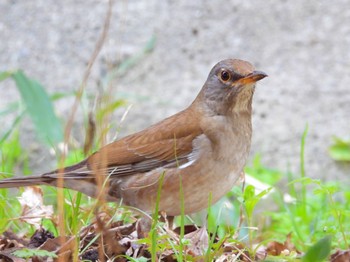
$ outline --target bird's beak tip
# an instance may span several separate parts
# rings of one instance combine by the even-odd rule
[[[265,72],[261,71],[252,71],[254,72],[247,77],[251,77],[253,80],[258,81],[266,77],[268,77],[268,76]]]
[[[243,78],[239,80],[238,81],[242,84],[247,84],[254,83],[268,76],[267,74],[261,71],[253,71],[253,72],[249,74]]]

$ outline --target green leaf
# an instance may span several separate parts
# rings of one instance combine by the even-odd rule
[[[254,209],[258,202],[267,194],[272,190],[272,187],[262,191],[258,194],[255,193],[255,187],[251,185],[249,185],[245,188],[244,195],[244,201],[247,214],[248,218],[251,218],[253,214]]]
[[[53,106],[49,97],[40,83],[27,77],[23,72],[19,70],[12,74],[12,77],[15,81],[18,89],[21,95],[21,97],[32,120],[39,136],[42,139],[50,145],[55,144],[63,140],[63,130],[61,124],[55,114],[53,108]]]
[[[16,165],[16,163],[18,163],[24,160],[23,158],[25,154],[22,149],[21,146],[19,139],[19,135],[16,129],[12,136],[8,139],[3,141],[4,142],[0,144],[0,173],[1,177],[6,174],[5,178],[6,177],[13,172]],[[4,172],[4,174],[1,173]]]
[[[331,251],[331,236],[326,236],[311,247],[309,249],[303,257],[302,260],[304,262],[320,262],[326,260],[329,255]]]
[[[2,71],[4,72],[0,72],[0,81],[2,81],[8,78],[8,77],[12,77],[10,76],[14,73],[10,71]]]
[[[265,167],[261,162],[261,155],[257,154],[254,158],[251,166],[246,166],[245,169],[245,173],[248,174],[253,177],[260,181],[269,185],[274,185],[283,177],[283,173],[281,171]]]
[[[245,188],[244,193],[244,200],[247,201],[251,199],[255,196],[255,187],[251,185],[249,185]]]
[[[53,93],[50,97],[51,100],[54,101],[64,98],[71,96],[75,97],[73,96],[75,96],[74,92],[65,93],[57,92],[55,93]]]
[[[142,257],[135,258],[125,255],[124,257],[128,259],[128,261],[137,262],[145,262],[149,261],[149,259],[142,256]]]
[[[292,181],[287,184],[289,185],[299,183],[301,183],[305,185],[316,184],[316,185],[320,185],[321,181],[320,179],[313,179],[309,177],[302,177],[304,178],[299,178]]]
[[[99,110],[96,115],[96,119],[100,121],[102,120],[104,116],[110,114],[114,112],[114,110],[126,104],[124,100],[117,100],[110,103],[105,107]]]
[[[56,258],[57,256],[54,252],[50,252],[45,250],[32,249],[24,248],[20,250],[16,250],[15,252],[11,253],[17,257],[22,258],[30,258],[34,256],[43,257],[47,257]]]
[[[13,122],[11,126],[0,138],[0,146],[7,140],[15,128],[19,123],[23,116],[23,113],[22,113],[18,115]]]
[[[339,186],[334,184],[332,185],[324,185],[320,184],[320,188],[315,189],[313,192],[315,195],[318,194],[325,194],[332,195],[340,191],[340,190]]]
[[[350,161],[350,140],[348,141],[338,138],[335,137],[334,140],[333,144],[329,147],[329,153],[331,157],[332,158],[337,161]]]
[[[20,107],[20,103],[16,102],[14,102],[9,104],[8,104],[4,109],[0,111],[0,117],[4,116],[17,111],[22,110]]]

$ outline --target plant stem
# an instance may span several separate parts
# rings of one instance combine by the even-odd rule
[[[305,129],[302,135],[301,142],[300,161],[300,170],[301,178],[303,178],[303,180],[306,176],[305,167],[305,141],[308,131],[308,125],[306,125]],[[306,186],[305,181],[302,181],[302,200],[301,198],[302,206],[302,210],[304,216],[306,213]]]

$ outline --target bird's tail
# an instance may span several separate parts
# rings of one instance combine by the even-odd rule
[[[22,187],[38,185],[46,185],[57,186],[56,183],[57,180],[60,175],[66,180],[83,179],[87,179],[89,175],[92,176],[89,171],[87,167],[87,160],[80,161],[81,162],[71,166],[66,167],[60,170],[58,169],[41,175],[27,176],[19,176],[10,178],[0,179],[0,188],[5,188]],[[1,172],[0,175],[1,177]]]
[[[47,178],[40,176],[26,176],[28,177],[23,176],[21,177],[17,177],[2,179],[0,181],[0,188],[6,188],[21,187],[39,185],[43,185],[48,184],[49,180]]]
[[[0,188],[7,188],[22,187],[40,185],[48,185],[58,187],[62,187],[70,189],[81,192],[91,197],[100,197],[102,192],[103,193],[107,201],[119,201],[119,199],[108,194],[108,190],[103,190],[106,184],[103,184],[103,187],[100,188],[95,180],[96,177],[93,170],[90,169],[86,160],[81,161],[81,162],[71,166],[66,167],[62,169],[58,169],[41,175],[27,176],[7,178],[3,179],[0,178]],[[61,177],[63,179],[62,183],[57,183]],[[107,179],[107,176],[103,177]]]

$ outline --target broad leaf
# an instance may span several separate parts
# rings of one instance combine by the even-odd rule
[[[39,136],[42,139],[50,145],[56,144],[63,140],[63,130],[61,124],[55,114],[53,108],[53,106],[49,97],[40,83],[27,77],[21,70],[13,72],[12,77],[15,81],[18,89],[21,95],[21,97],[32,120]]]
[[[311,247],[309,249],[303,257],[302,260],[304,262],[320,262],[326,260],[329,255],[330,255],[331,249],[331,238],[330,236],[326,236],[320,240],[315,244]]]

